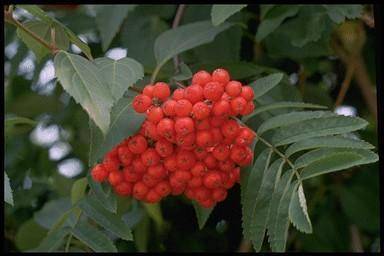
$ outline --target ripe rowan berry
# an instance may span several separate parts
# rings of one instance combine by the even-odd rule
[[[203,102],[198,102],[194,104],[192,108],[192,114],[195,119],[200,120],[208,118],[210,114],[211,110],[209,106]]]
[[[213,143],[213,138],[212,133],[208,130],[201,130],[196,132],[196,145],[200,146],[201,147],[208,147],[212,145]]]
[[[226,120],[226,118],[221,116],[212,116],[210,119],[210,123],[212,127],[221,127],[224,123]]]
[[[234,120],[230,119],[225,122],[221,128],[221,131],[224,136],[229,138],[233,138],[236,137],[240,129],[239,124]]]
[[[224,138],[222,134],[220,129],[216,127],[214,129],[213,127],[210,131],[212,135],[213,140],[213,144],[216,145],[216,144],[221,142],[225,139]]]
[[[234,164],[233,160],[229,159],[225,159],[224,161],[220,161],[218,164],[219,169],[224,172],[230,172],[234,167],[235,169],[235,162]]]
[[[212,150],[212,155],[218,160],[223,161],[228,158],[229,154],[230,154],[230,150],[228,145],[226,144],[219,144],[215,146],[213,152]]]
[[[171,93],[170,90],[169,85],[163,82],[158,82],[154,84],[153,89],[153,97],[160,98],[158,99],[164,100],[169,97]]]
[[[135,111],[139,113],[143,113],[147,111],[150,106],[152,105],[152,101],[150,97],[149,97],[145,95],[141,94],[136,96],[135,95],[134,101],[133,99],[132,105]]]
[[[155,165],[148,167],[147,172],[150,175],[156,178],[161,179],[165,178],[166,174],[167,176],[167,172],[166,170],[162,164],[158,164],[156,165]]]
[[[189,187],[185,189],[184,193],[187,198],[191,200],[194,200],[195,198],[195,190],[192,188]]]
[[[197,199],[200,203],[201,202],[210,198],[211,194],[210,190],[205,187],[202,186],[202,187],[195,188],[195,195],[196,201]]]
[[[183,148],[187,148],[191,146],[195,143],[195,133],[192,132],[185,135],[177,134],[176,137],[176,141],[177,145],[183,147]]]
[[[163,112],[165,115],[170,117],[175,116],[175,111],[176,101],[172,99],[170,99],[166,100],[162,105],[162,108]]]
[[[204,159],[207,155],[207,152],[204,147],[197,146],[196,148],[195,146],[194,153],[196,158],[200,160]]]
[[[240,95],[242,91],[242,84],[240,82],[236,81],[229,81],[225,87],[225,91],[228,95],[232,97],[236,97]]]
[[[177,165],[181,170],[188,170],[193,167],[196,161],[195,154],[190,151],[184,150],[180,150],[180,152],[178,152],[176,157]]]
[[[216,158],[210,153],[203,159],[205,160],[203,160],[205,165],[210,169],[212,169],[216,167],[217,166],[217,162],[218,162]]]
[[[175,112],[176,116],[181,117],[185,117],[189,116],[192,110],[192,106],[193,107],[190,101],[186,99],[179,99],[181,100],[177,100],[175,106]]]
[[[143,95],[145,95],[151,98],[153,97],[153,92],[154,86],[150,84],[146,85],[143,89]]]
[[[161,107],[151,106],[147,111],[147,120],[148,120],[153,123],[156,124],[162,119],[163,119],[164,115],[163,111],[162,111]]]
[[[224,88],[223,87],[220,83],[216,82],[210,82],[205,85],[203,92],[205,98],[212,101],[216,101],[220,100],[224,92]]]
[[[198,176],[195,176],[191,178],[188,182],[188,186],[192,188],[194,188],[202,186],[203,182],[202,184],[202,178]]]
[[[124,179],[123,173],[119,171],[112,171],[111,173],[110,171],[108,178],[108,182],[113,186],[115,186],[122,182]]]
[[[248,146],[249,145],[253,142],[253,140],[255,137],[255,133],[251,130],[249,128],[243,127],[239,129],[241,130],[240,131],[238,135],[235,140],[235,143],[238,145]]]
[[[220,101],[214,103],[212,110],[212,112],[215,116],[219,116],[228,115],[229,111],[229,110],[231,107],[231,106],[228,101],[224,100],[220,100]]]
[[[170,156],[165,158],[164,161],[164,165],[166,169],[170,172],[176,172],[174,171],[178,170],[177,163],[176,155],[172,155]]]
[[[195,126],[196,130],[205,130],[210,129],[211,125],[210,127],[210,122],[208,118],[200,120],[195,120]]]
[[[154,187],[159,181],[159,179],[147,173],[145,173],[142,178],[142,182],[149,188]]]
[[[119,195],[123,196],[127,196],[132,194],[132,185],[130,183],[126,182],[123,181],[114,187],[115,192]]]
[[[177,133],[181,135],[185,135],[194,131],[194,122],[192,118],[188,117],[182,117],[177,119],[176,119],[174,127],[176,132]]]
[[[198,84],[202,87],[204,87],[206,83],[210,82],[212,78],[211,77],[210,73],[204,70],[203,70],[196,72],[192,77],[192,84]]]
[[[238,164],[245,160],[247,156],[247,154],[246,147],[237,145],[233,145],[232,149],[231,147],[230,157],[234,162]]]
[[[205,208],[210,208],[214,206],[215,204],[215,202],[211,199],[209,197],[209,199],[202,201],[200,201],[200,205]]]
[[[95,180],[97,182],[103,182],[107,178],[109,173],[102,164],[98,164],[92,169],[91,173],[93,180]]]
[[[204,186],[210,189],[212,189],[220,187],[222,184],[221,176],[219,172],[215,171],[213,171],[208,173],[204,176],[203,181]]]
[[[147,148],[147,142],[144,136],[140,135],[136,135],[130,139],[128,143],[128,147],[131,152],[135,154],[140,154],[144,152]]]
[[[245,108],[247,104],[247,102],[243,97],[239,96],[231,100],[230,104],[233,112],[236,116],[237,115],[244,111]]]
[[[247,86],[243,86],[242,88],[241,97],[243,97],[246,101],[250,101],[253,100],[254,96],[254,92],[252,88],[253,87]]]
[[[158,193],[155,192],[155,190],[149,190],[149,192],[147,193],[145,198],[148,203],[156,203],[160,201],[161,197]]]
[[[226,189],[222,188],[215,188],[212,192],[212,197],[214,201],[219,202],[223,201],[227,197],[227,193]]]
[[[240,114],[244,116],[247,115],[251,114],[254,110],[255,109],[255,105],[254,105],[253,101],[248,101],[246,106],[245,106],[243,110]]]
[[[149,120],[145,120],[142,125],[142,128],[141,128],[143,131],[142,135],[149,138],[153,140],[158,140],[160,138],[158,133],[157,130],[157,125],[153,123],[148,121]]]
[[[141,154],[141,159],[144,164],[144,165],[148,166],[152,166],[158,164],[160,161],[160,157],[156,151],[156,150],[152,148],[149,148]]]
[[[148,192],[149,190],[149,189],[141,180],[133,185],[133,195],[136,199],[141,200],[143,200]]]
[[[163,118],[162,121],[161,119],[157,125],[157,133],[161,136],[162,136],[168,140],[173,140],[175,136],[175,132],[174,128],[175,122],[171,119],[167,118]]]
[[[192,85],[185,88],[184,91],[184,99],[188,100],[189,101],[193,104],[195,104],[195,103],[203,100],[204,98],[203,92],[203,88],[197,84],[192,84]]]
[[[172,99],[176,101],[184,98],[184,89],[180,88],[176,88],[178,89],[174,90],[172,97]]]
[[[164,197],[170,194],[172,189],[171,188],[170,183],[166,181],[165,180],[160,182],[155,186],[155,192],[161,196],[162,197]]]
[[[108,172],[117,171],[120,169],[120,161],[118,159],[114,158],[113,158],[108,157],[103,160],[103,165],[104,167]]]
[[[134,167],[132,166],[127,166],[123,169],[123,173],[125,181],[135,183],[133,182],[137,182],[141,177],[142,176],[138,173],[134,171]]]
[[[124,146],[120,146],[119,148],[118,146],[118,155],[120,162],[124,165],[130,165],[132,161],[133,157],[133,155],[131,151],[130,151],[128,147]]]
[[[161,139],[156,142],[155,147],[156,150],[159,155],[164,158],[170,156],[173,152],[173,144],[170,142],[164,139]]]
[[[230,81],[230,76],[227,70],[220,68],[218,68],[212,72],[212,81],[214,81],[219,82],[225,85]]]

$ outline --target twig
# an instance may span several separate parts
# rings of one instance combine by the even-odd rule
[[[134,86],[130,86],[132,87],[129,87],[129,89],[138,93],[142,93],[142,89],[138,88]]]
[[[349,58],[352,60],[349,63],[348,61],[345,77],[343,81],[338,95],[334,106],[335,108],[341,105],[350,86],[350,84],[352,80],[355,68],[355,66],[353,58]]]
[[[351,238],[351,248],[353,252],[363,252],[363,248],[359,232],[358,227],[357,229],[356,225],[352,225],[348,228],[350,228]]]
[[[177,28],[181,20],[183,14],[186,6],[185,4],[180,4],[176,12],[172,25],[172,29]],[[173,59],[175,71],[175,73],[178,73],[179,71],[179,58],[177,54]]]

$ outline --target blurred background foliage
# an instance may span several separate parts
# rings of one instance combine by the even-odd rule
[[[180,55],[180,59],[194,72],[201,69],[213,70],[217,67],[227,68],[235,79],[248,82],[277,70],[285,72],[284,82],[263,98],[264,103],[280,100],[303,101],[324,105],[333,109],[348,68],[348,61],[331,45],[336,41],[348,56],[357,55],[361,65],[355,73],[344,99],[335,110],[339,114],[359,116],[369,121],[370,126],[356,135],[377,147],[377,121],[364,90],[375,90],[375,34],[372,6],[332,6],[327,16],[322,6],[307,6],[300,8],[293,6],[249,5],[228,19],[237,25],[219,34],[213,42],[195,48]],[[48,54],[38,62],[36,57],[17,36],[15,26],[6,24],[4,28],[4,72],[5,120],[18,116],[25,117],[37,122],[29,124],[15,124],[6,126],[5,139],[5,167],[13,193],[14,206],[4,204],[4,221],[5,251],[24,251],[36,247],[52,225],[70,206],[69,195],[74,182],[88,173],[89,131],[87,113],[56,83],[52,58]],[[355,167],[346,172],[338,172],[312,179],[305,183],[309,212],[313,225],[314,234],[303,234],[290,228],[287,251],[379,251],[379,167],[376,163],[367,166]],[[237,184],[230,192],[227,200],[217,205],[203,230],[198,230],[193,207],[180,197],[169,197],[161,203],[161,212],[141,208],[125,199],[118,198],[118,208],[134,231],[135,241],[117,240],[118,251],[225,251],[252,250],[242,244],[240,190]],[[98,22],[102,22],[93,5],[41,5],[43,9],[68,27],[90,46],[93,57],[107,56],[112,58],[131,57],[143,64],[146,76],[138,86],[146,85],[156,64],[152,49],[156,37],[164,31],[170,29],[177,9],[177,5],[139,5],[128,11],[110,45],[105,47],[101,42]],[[180,25],[210,19],[212,5],[186,5]],[[158,79],[168,79],[174,73],[171,60],[160,72]],[[268,34],[260,30],[262,22],[270,18],[278,26]],[[22,9],[16,9],[14,14],[21,22],[32,16]],[[359,19],[347,20],[360,7],[363,14]],[[71,247],[75,251],[88,251],[80,243]],[[361,74],[368,76],[368,83],[362,84]],[[70,52],[79,53],[78,47],[71,45]],[[110,6],[110,16],[117,10]],[[361,43],[361,50],[355,45]]]

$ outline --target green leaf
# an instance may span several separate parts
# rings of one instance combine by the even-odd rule
[[[150,219],[147,215],[144,215],[143,217],[135,229],[133,230],[134,234],[134,241],[138,252],[147,252],[148,248],[148,243],[150,239],[151,232],[150,231],[151,224]]]
[[[92,60],[93,58],[91,54],[91,51],[89,46],[84,42],[73,32],[65,26],[64,25],[60,23],[60,24],[64,29],[67,36],[71,43],[75,44],[85,55],[88,59]]]
[[[192,203],[194,207],[197,219],[198,225],[200,230],[204,227],[212,211],[213,211],[214,207],[210,208],[204,208],[199,205],[194,200]]]
[[[74,236],[93,250],[93,251],[98,252],[117,252],[117,249],[113,243],[108,236],[106,236],[103,232],[86,222],[80,222],[71,231]]]
[[[102,45],[103,51],[106,51],[121,26],[129,11],[133,10],[137,5],[96,5],[96,24],[100,34]]]
[[[76,102],[80,104],[85,109],[88,114],[101,130],[105,134],[107,134],[110,122],[110,112],[113,102],[112,96],[105,83],[102,75],[96,65],[82,57],[74,54],[70,54],[61,50],[55,57],[54,62],[56,75],[66,92],[74,98]]]
[[[242,220],[243,234],[245,238],[250,239],[251,237],[251,229],[250,224],[253,217],[252,213],[262,181],[263,177],[268,169],[273,151],[269,149],[265,149],[257,158],[254,165],[245,169],[240,172],[241,176],[241,180],[242,200]],[[246,173],[249,173],[246,178]]]
[[[302,140],[320,136],[333,135],[345,133],[350,132],[361,129],[367,126],[367,122],[361,118],[345,116],[332,116],[334,117],[319,118],[312,120],[307,120],[303,121],[298,124],[293,124],[277,129],[272,138],[272,144],[276,146],[284,145]]]
[[[278,173],[280,172],[285,162],[281,159],[279,159],[274,161],[265,173],[262,179],[261,185],[257,194],[256,199],[252,205],[251,217],[250,226],[250,238],[252,241],[253,246],[256,252],[260,251],[263,241],[267,224],[268,218],[270,212],[271,200],[274,188],[275,181]]]
[[[43,21],[48,24],[53,24],[51,23],[55,22],[55,19],[46,14],[43,10],[36,5],[26,5],[22,4],[24,5],[15,5],[19,8],[21,8],[27,11],[34,16],[39,18]]]
[[[256,39],[259,43],[261,41],[267,36],[271,33],[277,28],[278,28],[283,21],[288,18],[294,16],[299,12],[300,6],[296,5],[279,5],[275,6],[272,6],[265,15],[262,19],[262,21],[259,26],[256,35]]]
[[[345,21],[345,18],[352,19],[357,18],[361,16],[363,11],[363,5],[355,5],[350,4],[346,5],[323,5],[323,6],[327,11],[327,13],[330,19],[336,23],[339,24]]]
[[[313,161],[309,164],[302,170],[301,175],[302,179],[308,179],[320,175],[341,170],[350,168],[355,166],[360,165],[371,163],[378,161],[378,155],[368,150],[362,149],[344,149],[344,151],[341,149],[318,149],[320,150],[311,151],[306,154],[312,153],[318,156],[323,156],[317,158],[319,160]],[[312,157],[307,155],[307,159]],[[327,152],[332,152],[332,154]],[[299,161],[299,159],[296,160]]]
[[[64,242],[65,237],[70,233],[70,228],[68,227],[63,227],[58,229],[53,232],[47,234],[47,235],[41,242],[38,247],[35,248],[30,251],[32,252],[53,252],[58,251],[58,249]]]
[[[288,157],[295,153],[300,151],[305,150],[323,147],[332,148],[352,148],[369,149],[373,149],[374,146],[364,141],[357,139],[353,139],[340,136],[329,136],[317,137],[297,142],[289,146],[285,152],[285,155]]]
[[[92,178],[91,175],[87,175],[88,183],[90,187],[90,188],[95,195],[100,204],[106,208],[108,210],[114,213],[118,212],[117,211],[117,202],[116,198],[113,193],[109,193],[109,194],[104,191],[102,186],[100,183],[96,183]]]
[[[13,194],[12,189],[10,185],[10,181],[8,177],[8,176],[4,170],[4,201],[13,206],[14,204],[13,198]]]
[[[267,131],[280,127],[282,127],[293,124],[299,123],[306,120],[312,120],[316,118],[328,117],[332,116],[336,116],[337,115],[333,113],[328,111],[304,111],[298,112],[294,111],[289,113],[274,116],[268,119],[260,125],[257,131],[257,133],[261,135]]]
[[[104,137],[91,119],[89,123],[91,139],[90,137],[89,165],[91,167],[102,157],[110,150],[119,143],[121,142],[121,140],[137,132],[145,118],[145,115],[136,113],[132,107],[132,97],[128,98],[123,97],[115,104],[111,111],[111,123],[109,131]]]
[[[69,41],[66,35],[64,30],[61,26],[56,23],[53,23],[50,25],[45,22],[36,20],[31,20],[33,21],[28,21],[23,23],[23,27],[24,26],[38,36],[48,44],[51,44],[51,29],[53,28],[55,31],[55,35],[56,47],[63,50],[67,50],[69,46]],[[39,61],[46,55],[50,53],[49,49],[48,49],[38,41],[27,33],[19,28],[17,30],[17,34],[22,41],[26,44],[28,48],[32,50],[36,56],[37,60]]]
[[[275,73],[258,79],[249,85],[254,89],[255,98],[261,97],[262,96],[277,85],[281,81],[283,77],[283,73]]]
[[[121,218],[117,215],[112,213],[104,208],[94,197],[88,196],[83,199],[78,203],[78,207],[83,210],[83,211],[88,217],[92,219],[104,228],[110,231],[125,240],[132,240],[132,234],[129,228]]]
[[[71,201],[72,205],[75,205],[78,201],[84,197],[88,183],[87,178],[85,177],[82,178],[77,180],[73,183],[71,191]]]
[[[288,216],[289,204],[291,200],[293,190],[296,188],[295,184],[291,182],[294,173],[294,169],[290,169],[290,170],[284,173],[279,182],[275,183],[275,189],[272,196],[270,212],[268,222],[268,231],[269,241],[273,252],[274,251],[283,252],[285,249],[286,242],[288,235],[289,221]]]
[[[176,55],[183,52],[193,48],[213,41],[216,35],[225,30],[232,25],[228,23],[225,23],[216,27],[213,26],[210,21],[202,21],[185,25],[166,31],[157,37],[154,47],[154,52],[158,67],[162,66],[169,60]]]
[[[293,225],[300,231],[306,233],[312,233],[312,225],[307,210],[307,206],[304,191],[302,185],[300,185],[297,190],[294,191],[289,207],[289,218]]]
[[[21,225],[18,229],[15,238],[15,244],[20,251],[25,251],[34,248],[38,246],[40,242],[45,236],[47,232],[46,230],[36,223],[33,219],[30,219],[25,222],[21,224]]]
[[[34,219],[38,224],[47,229],[51,229],[56,222],[61,218],[62,214],[70,209],[71,209],[71,203],[69,198],[59,198],[61,199],[52,200],[47,202],[43,207],[43,208],[38,211],[34,213]],[[68,216],[73,218],[68,219],[69,223],[74,223],[75,221],[73,217],[75,217],[73,216]]]
[[[295,108],[307,108],[320,109],[324,109],[327,107],[323,106],[314,104],[299,102],[276,102],[278,103],[274,103],[257,107],[256,106],[256,110],[249,115],[242,118],[243,122],[246,122],[255,116],[259,114],[264,112],[278,109]]]
[[[180,65],[180,71],[177,75],[173,76],[173,79],[177,81],[182,81],[187,80],[191,78],[192,78],[192,72],[188,66],[186,64],[182,63]]]
[[[236,4],[227,5],[221,4],[214,4],[212,7],[211,11],[211,15],[212,23],[214,26],[218,26],[226,20],[231,16],[247,6],[246,4]]]
[[[115,60],[105,57],[94,59],[95,64],[99,69],[106,82],[109,86],[114,101],[118,101],[124,94],[125,91],[140,79],[144,78],[144,72],[143,68],[141,64],[135,60],[130,58],[124,58],[117,60]]]
[[[165,223],[162,214],[161,208],[159,203],[153,204],[143,203],[145,209],[150,218],[152,218],[155,222],[159,230],[161,230]]]

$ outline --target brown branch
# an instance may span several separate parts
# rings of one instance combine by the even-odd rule
[[[334,106],[335,108],[341,105],[349,88],[354,74],[355,66],[353,58],[351,58],[351,61],[347,63],[347,68],[344,80],[343,81],[338,95]]]
[[[185,4],[180,4],[176,12],[172,25],[172,29],[176,28],[179,25],[186,6]],[[174,67],[177,74],[179,71],[179,58],[177,54],[173,59],[174,65]]]

